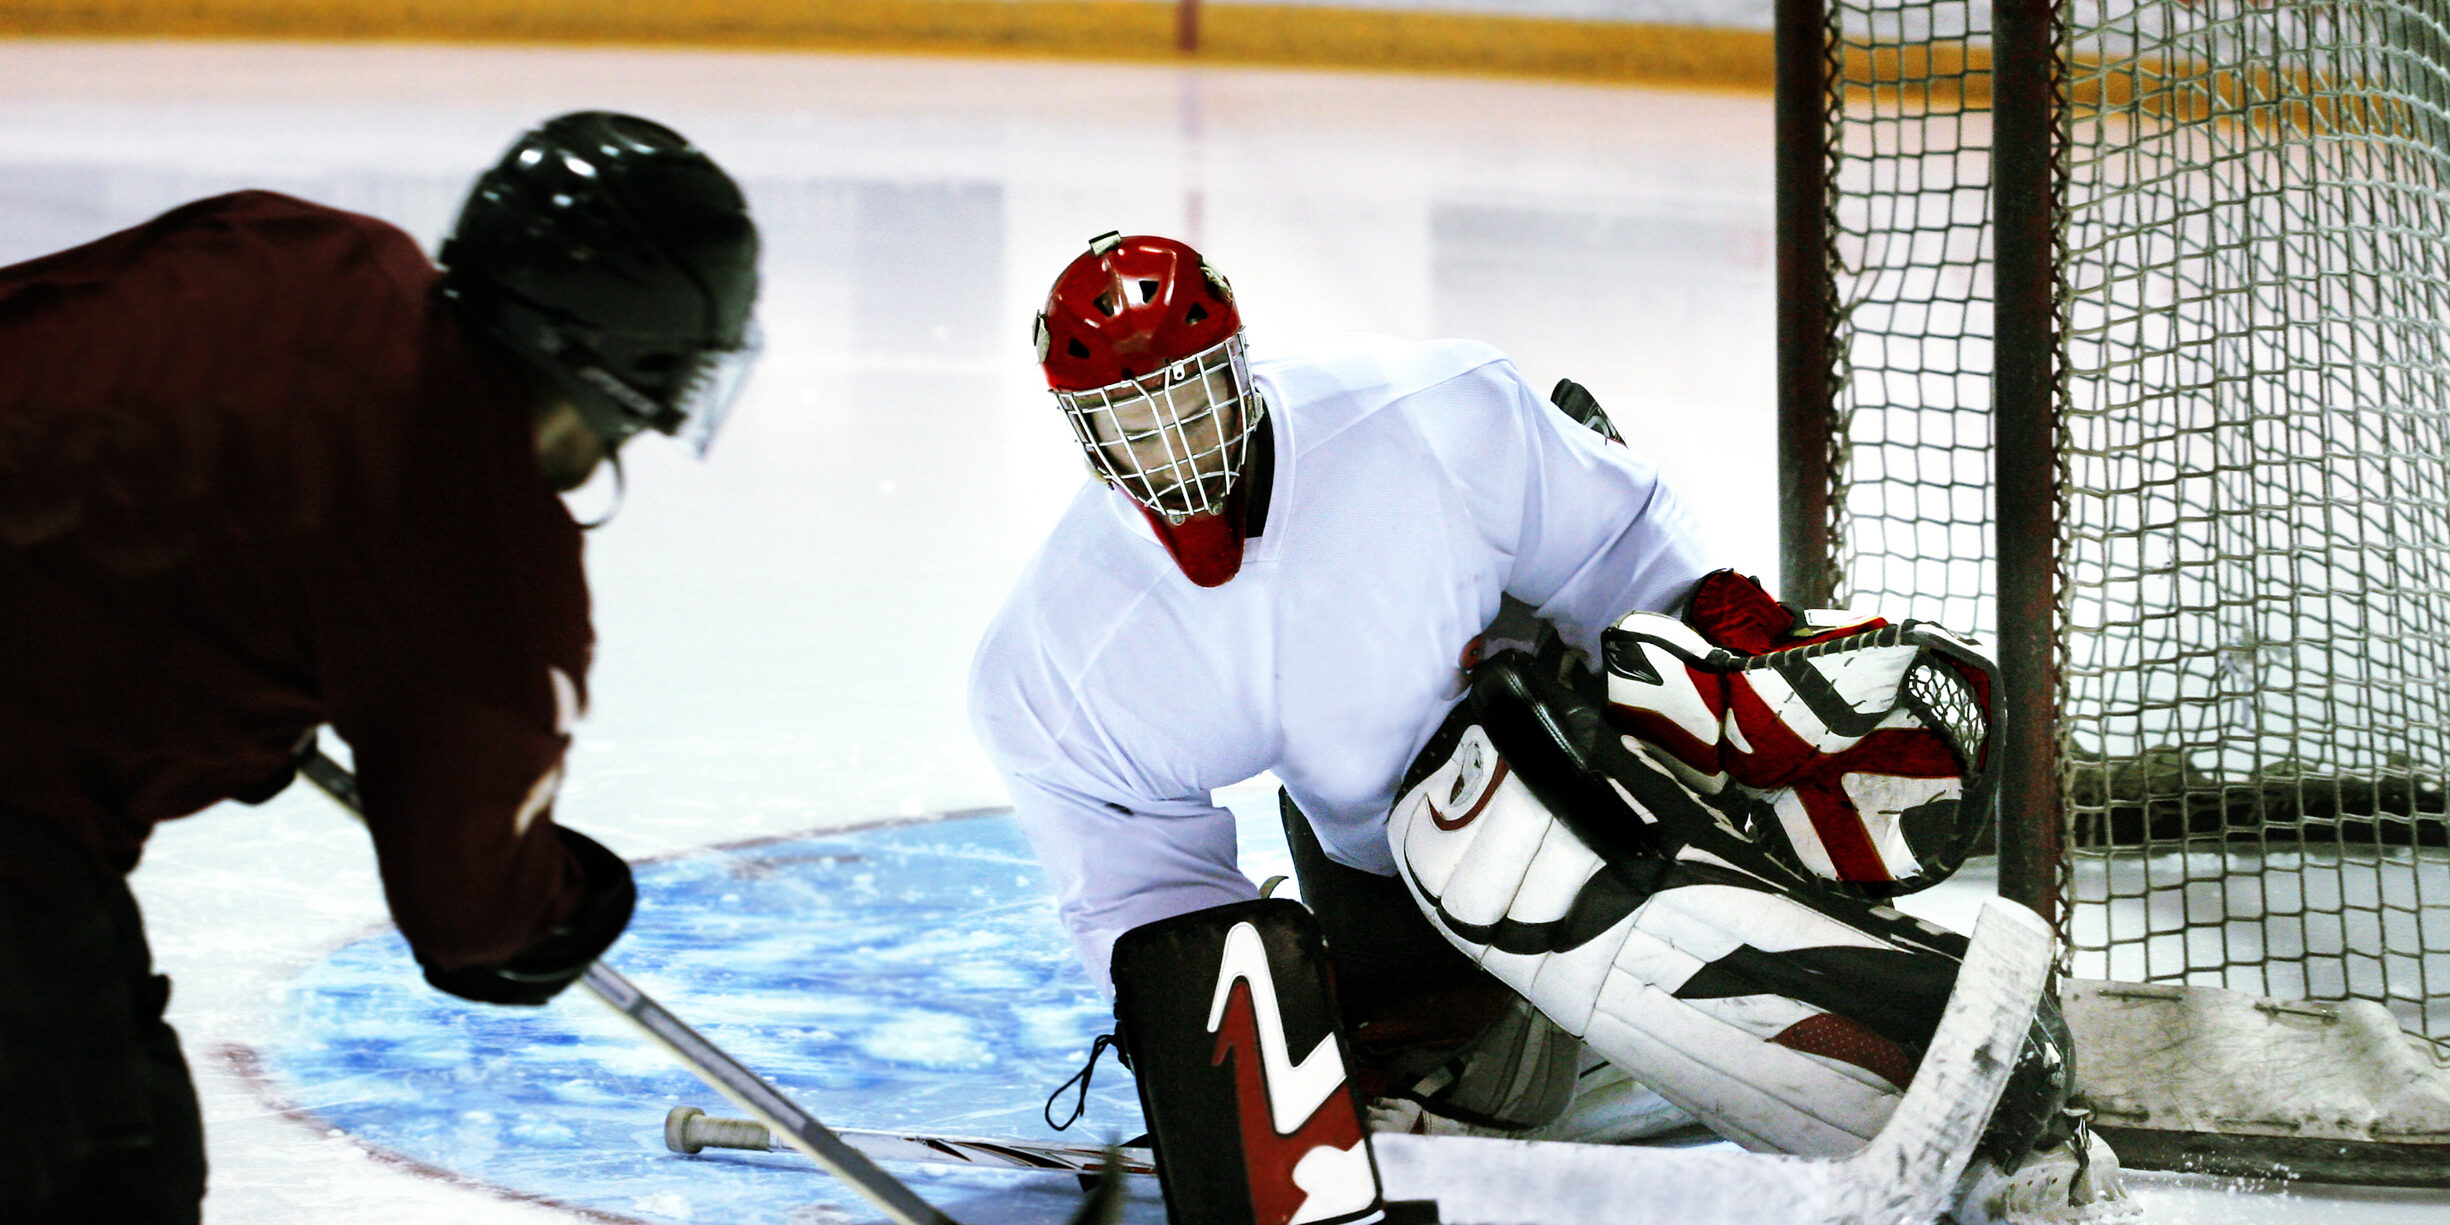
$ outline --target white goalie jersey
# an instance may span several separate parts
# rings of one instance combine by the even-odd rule
[[[1330,859],[1383,876],[1393,872],[1382,829],[1400,776],[1462,690],[1469,651],[1508,594],[1532,606],[1593,659],[1603,630],[1628,609],[1674,609],[1707,569],[1695,520],[1649,464],[1549,405],[1500,353],[1479,344],[1342,337],[1290,352],[1254,343],[1253,379],[1267,402],[1273,470],[1265,517],[1247,541],[1239,574],[1213,589],[1188,582],[1127,498],[1095,483],[1083,487],[985,635],[972,672],[972,718],[1058,895],[1060,914],[1093,978],[1104,986],[1112,941],[1127,928],[1256,895],[1238,866],[1232,817],[1212,802],[1211,791],[1273,770],[1309,820]]]

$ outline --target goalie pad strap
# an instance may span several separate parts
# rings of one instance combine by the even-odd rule
[[[1327,945],[1357,1095],[1369,1104],[1371,1130],[1383,1130],[1380,1109],[1396,1098],[1426,1109],[1409,1121],[1514,1133],[1550,1123],[1560,1115],[1573,1096],[1581,1045],[1458,951],[1421,916],[1401,881],[1333,863],[1289,794],[1280,791],[1280,815],[1304,904],[1312,911]]]
[[[1303,905],[1308,908],[1328,949],[1343,1032],[1364,1066],[1352,1069],[1362,1077],[1377,1038],[1400,1032],[1393,1040],[1458,1046],[1495,1018],[1512,995],[1456,951],[1419,915],[1399,881],[1329,860],[1308,821],[1288,793],[1279,790],[1279,816]],[[1415,1020],[1435,1025],[1427,1033]]]
[[[1203,910],[1128,930],[1115,945],[1113,968],[1118,1028],[1134,1068],[1168,1212],[1176,1225],[1336,1225],[1377,1220],[1381,1210],[1379,1186],[1353,1096],[1322,944],[1311,912],[1289,900],[1262,899]]]

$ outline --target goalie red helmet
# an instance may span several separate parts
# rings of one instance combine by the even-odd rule
[[[1241,321],[1226,280],[1192,248],[1171,238],[1106,234],[1091,240],[1087,251],[1073,260],[1056,280],[1040,318],[1040,358],[1051,387],[1059,391],[1088,391],[1150,375],[1216,346],[1240,331]]]
[[[1200,586],[1218,586],[1238,571],[1243,535],[1237,486],[1266,406],[1253,387],[1243,346],[1240,318],[1225,278],[1188,246],[1170,238],[1100,235],[1058,277],[1036,322],[1036,349],[1047,380],[1096,476],[1136,501],[1187,577]]]

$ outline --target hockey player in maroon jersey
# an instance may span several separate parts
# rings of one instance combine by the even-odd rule
[[[0,1218],[12,1222],[197,1220],[206,1178],[197,1103],[126,881],[153,825],[231,798],[261,802],[290,781],[292,752],[324,724],[350,743],[387,902],[432,985],[479,1002],[539,1004],[579,976],[625,927],[635,894],[621,859],[551,819],[571,722],[584,708],[592,635],[579,528],[560,501],[637,431],[710,437],[753,353],[758,237],[734,182],[678,134],[634,116],[582,112],[539,125],[478,180],[435,266],[404,233],[381,221],[258,191],[201,200],[98,242],[0,270],[0,1101]]]
[[[1353,1097],[1370,1097],[1371,1127],[1617,1141],[1670,1114],[1760,1150],[1825,1156],[1855,1151],[1888,1121],[1934,1034],[1966,941],[1880,903],[1948,876],[1981,833],[1989,796],[1988,664],[1948,634],[1875,622],[1812,629],[1740,575],[1708,567],[1689,512],[1570,382],[1543,401],[1502,354],[1472,343],[1336,338],[1245,351],[1240,311],[1223,275],[1181,242],[1104,234],[1059,275],[1036,325],[1037,356],[1093,473],[989,630],[973,667],[973,722],[1058,893],[1058,910],[1090,970],[1110,981],[1170,1211],[1184,1225],[1359,1225],[1383,1210]],[[2066,1129],[2064,1034],[2053,1017],[2039,1026],[1982,1143],[1988,1174],[2005,1174]],[[1264,899],[1238,866],[1234,826],[1213,791],[1273,771],[1304,904]],[[2018,1185],[2016,1207],[2076,1207],[2081,1159]],[[1549,642],[1535,651],[1489,649],[1507,638]]]

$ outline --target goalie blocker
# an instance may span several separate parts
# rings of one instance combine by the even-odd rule
[[[1164,1198],[1174,1225],[1357,1225],[1384,1219],[1380,1187],[1350,1079],[1323,945],[1312,913],[1290,900],[1262,899],[1203,910],[1131,929],[1115,945],[1112,967],[1119,1037],[1137,1082]]]

